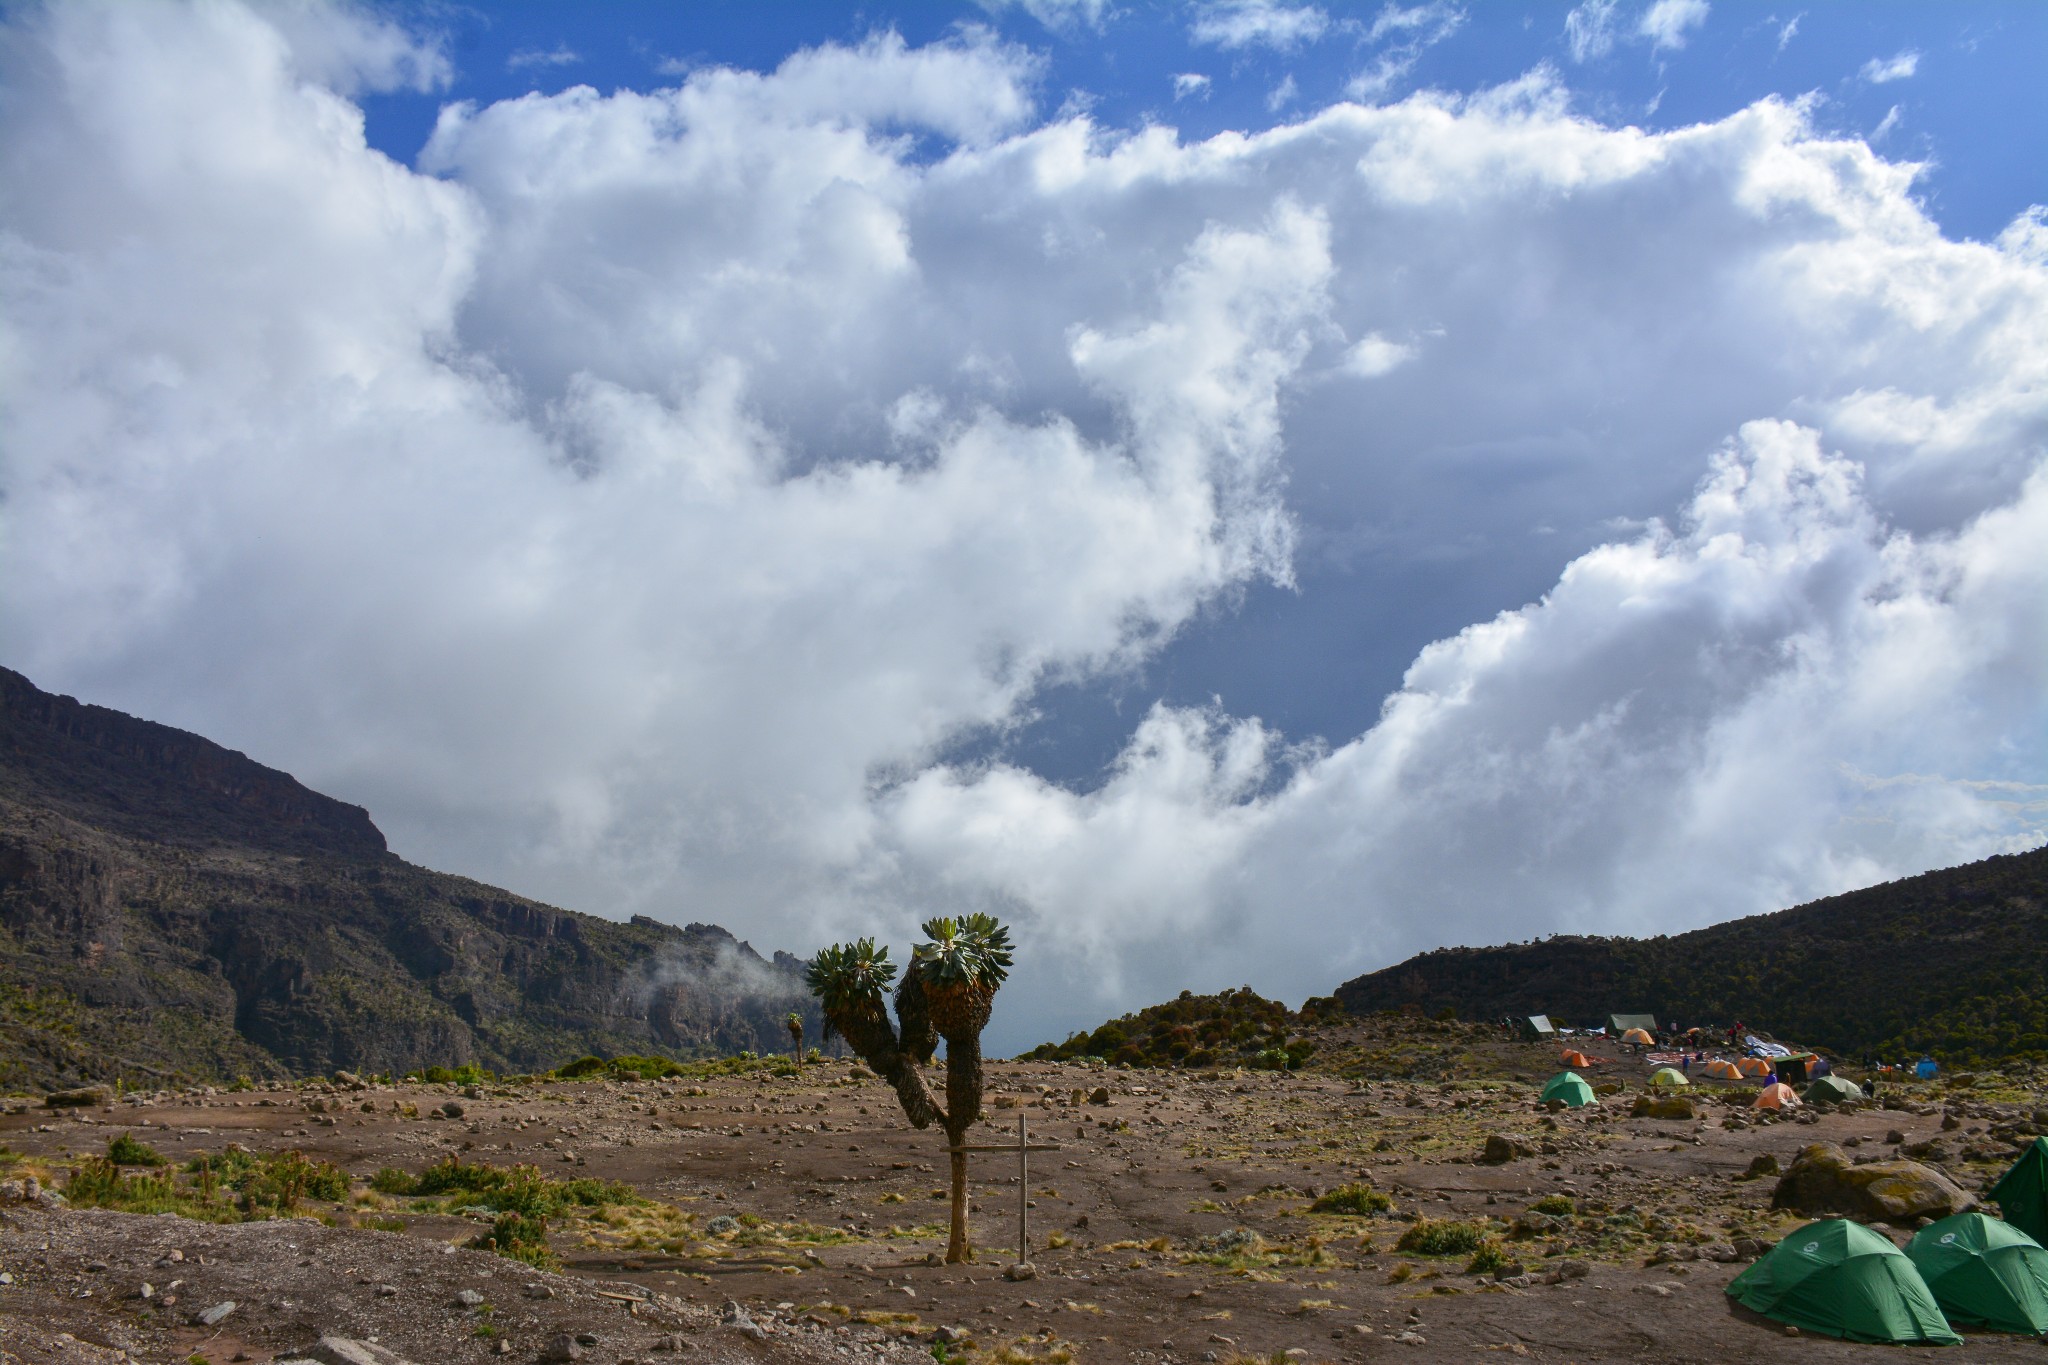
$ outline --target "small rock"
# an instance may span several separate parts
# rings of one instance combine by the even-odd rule
[[[193,1319],[197,1324],[209,1327],[217,1326],[236,1310],[238,1304],[234,1301],[223,1301],[198,1312]]]
[[[1098,1086],[1091,1091],[1087,1097],[1087,1103],[1094,1105],[1108,1105],[1111,1101],[1109,1093],[1105,1086]]]
[[[1784,1335],[1788,1337],[1797,1337],[1801,1334],[1800,1329],[1796,1326],[1787,1324],[1783,1330]]]
[[[400,1291],[396,1285],[385,1283],[375,1286],[375,1295],[380,1298],[392,1298],[398,1296]]]
[[[466,1309],[475,1309],[481,1307],[486,1301],[484,1295],[474,1289],[464,1288],[457,1293],[454,1300],[458,1305]]]
[[[323,1365],[411,1365],[408,1361],[376,1343],[334,1336],[323,1336],[313,1348],[305,1353],[307,1359]]]
[[[552,1286],[542,1283],[528,1283],[521,1288],[524,1296],[530,1299],[551,1299],[557,1296]]]
[[[552,1337],[542,1348],[536,1360],[544,1365],[559,1365],[563,1362],[572,1362],[582,1359],[585,1350],[570,1333],[560,1333]]]

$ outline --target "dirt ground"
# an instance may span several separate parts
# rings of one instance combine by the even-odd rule
[[[716,1078],[477,1086],[315,1084],[235,1093],[134,1095],[110,1106],[0,1116],[13,1174],[42,1171],[61,1189],[66,1164],[126,1132],[178,1160],[240,1142],[258,1153],[294,1147],[358,1177],[351,1200],[307,1209],[322,1216],[231,1225],[29,1204],[0,1209],[0,1362],[287,1360],[326,1333],[373,1341],[415,1365],[490,1360],[701,1361],[1179,1362],[1529,1359],[1634,1362],[1864,1359],[1876,1348],[1799,1336],[1733,1305],[1721,1291],[1757,1250],[1803,1220],[1768,1210],[1774,1180],[1741,1178],[1753,1159],[1827,1139],[1888,1157],[1896,1144],[1945,1139],[1950,1172],[1972,1190],[1996,1170],[1994,1128],[2030,1121],[2041,1097],[2016,1091],[1900,1090],[1903,1106],[1730,1128],[1734,1104],[1707,1104],[1693,1121],[1628,1118],[1648,1064],[1622,1057],[1591,1075],[1629,1088],[1589,1109],[1545,1115],[1529,1083],[1556,1069],[1555,1048],[1467,1034],[1459,1064],[1486,1075],[1454,1081],[1356,1080],[1328,1073],[1147,1071],[1072,1064],[994,1063],[978,1144],[1014,1143],[1022,1119],[1034,1144],[1024,1193],[1033,1279],[1006,1276],[1018,1256],[1018,1159],[1006,1153],[973,1157],[976,1264],[944,1266],[944,1137],[907,1127],[888,1089],[848,1062]],[[652,1202],[555,1222],[556,1273],[463,1247],[489,1219],[437,1201],[376,1195],[363,1182],[382,1166],[415,1171],[451,1153],[471,1162],[538,1164],[547,1175],[621,1179]],[[1397,1254],[1394,1244],[1417,1217],[1487,1222],[1511,1263],[1468,1274],[1469,1257]],[[1312,1199],[1351,1182],[1389,1195],[1392,1209],[1369,1217],[1309,1212]],[[1958,1359],[2041,1359],[2034,1340],[1971,1333]],[[1529,1153],[1495,1165],[1479,1160],[1488,1135],[1509,1137]],[[1526,1210],[1549,1194],[1573,1199],[1575,1212],[1547,1220]],[[229,1300],[236,1306],[211,1327],[194,1316]]]

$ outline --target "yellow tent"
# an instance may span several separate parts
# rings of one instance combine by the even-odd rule
[[[1727,1080],[1740,1080],[1743,1073],[1733,1064],[1719,1058],[1706,1063],[1704,1073],[1708,1078]]]
[[[1766,1087],[1759,1093],[1753,1107],[1783,1110],[1800,1107],[1801,1102],[1790,1086],[1781,1082]]]
[[[1655,1040],[1646,1030],[1639,1028],[1632,1028],[1622,1035],[1621,1041],[1643,1045],[1653,1045]]]
[[[1741,1075],[1753,1077],[1761,1077],[1771,1073],[1772,1068],[1769,1063],[1760,1058],[1750,1057],[1743,1057],[1736,1063]]]

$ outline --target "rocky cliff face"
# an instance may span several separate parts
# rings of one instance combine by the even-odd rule
[[[0,668],[0,1086],[115,1077],[273,1075],[345,1069],[379,1071],[474,1062],[499,1071],[539,1070],[588,1052],[690,1054],[787,1048],[786,1013],[802,1010],[809,1039],[822,1036],[822,1022],[802,986],[802,962],[782,952],[767,960],[714,924],[672,926],[641,917],[624,924],[550,907],[480,883],[415,867],[391,855],[367,813],[196,735],[42,692],[21,675]]]

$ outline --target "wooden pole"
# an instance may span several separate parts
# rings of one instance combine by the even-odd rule
[[[1016,1145],[966,1145],[950,1146],[946,1149],[957,1160],[964,1160],[968,1153],[1005,1153],[1014,1151],[1019,1159],[1018,1234],[1019,1264],[1028,1262],[1028,1229],[1027,1216],[1028,1194],[1028,1152],[1062,1150],[1059,1144],[1029,1144],[1026,1115],[1020,1113]]]
[[[1028,1263],[1027,1201],[1028,1188],[1027,1151],[1027,1118],[1020,1110],[1019,1117],[1018,1148],[1019,1166],[1018,1225],[1019,1248],[1018,1253],[1018,1265]]]

